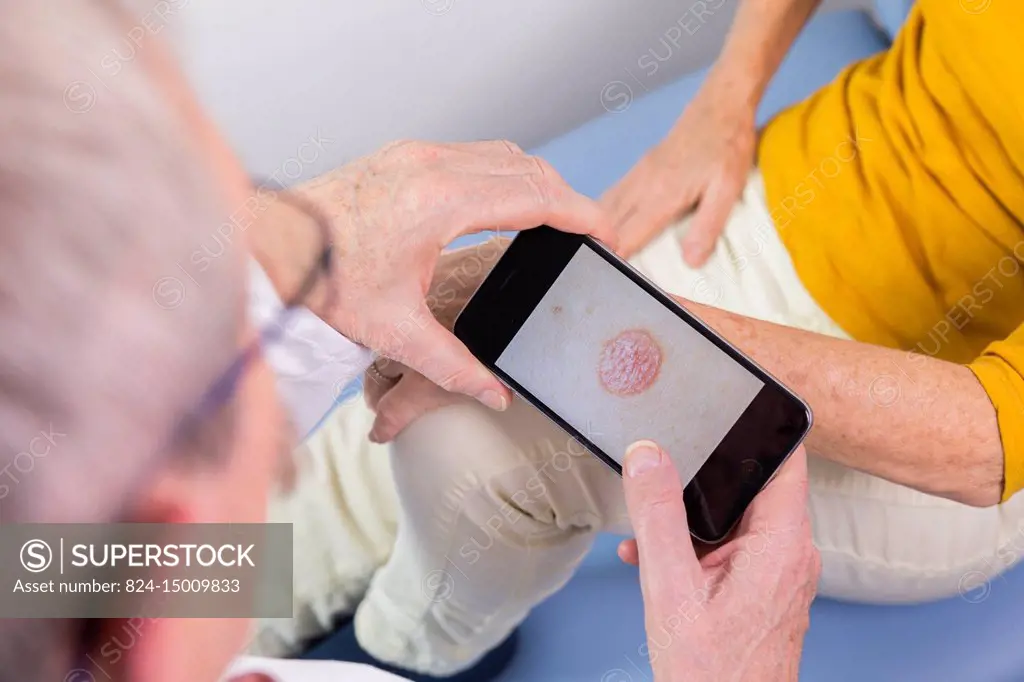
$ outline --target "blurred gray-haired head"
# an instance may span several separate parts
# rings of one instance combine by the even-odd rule
[[[139,13],[183,2],[104,2],[100,0],[0,0],[0,275],[0,522],[90,522],[116,519],[138,485],[160,462],[160,448],[175,423],[234,356],[244,320],[244,266],[237,254],[225,256],[194,282],[180,268],[226,215],[213,176],[157,74],[146,64],[137,26],[154,20]],[[0,679],[61,679],[60,627],[56,622],[0,622]],[[150,29],[142,39],[157,40]]]
[[[145,452],[155,452],[172,424],[230,359],[238,341],[243,312],[242,262],[227,255],[199,279],[187,271],[190,255],[218,227],[225,213],[200,149],[172,104],[173,97],[138,52],[129,59],[125,39],[137,26],[119,3],[52,0],[42,4],[0,0],[5,20],[0,26],[0,323],[0,479],[0,517],[5,521],[81,521],[111,517],[120,501],[112,492],[131,479]],[[106,58],[124,59],[116,72],[103,66]],[[66,488],[67,473],[73,475],[73,489]],[[44,456],[40,433],[51,450]]]

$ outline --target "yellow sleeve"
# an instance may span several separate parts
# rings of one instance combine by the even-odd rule
[[[969,365],[987,393],[996,411],[1004,458],[1004,479],[1003,502],[1024,488],[1024,324],[1006,339],[993,343],[986,348],[982,355]]]

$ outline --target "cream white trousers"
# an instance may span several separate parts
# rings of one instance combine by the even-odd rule
[[[258,649],[273,656],[294,651],[303,639],[328,630],[334,617],[354,611],[360,643],[381,660],[441,676],[465,668],[509,634],[537,603],[561,587],[572,575],[599,531],[629,533],[619,477],[529,406],[517,400],[504,414],[493,413],[470,401],[433,412],[409,427],[390,449],[365,440],[373,417],[360,398],[340,407],[328,424],[305,445],[298,488],[274,502],[271,518],[295,523],[295,619],[264,622]],[[971,601],[987,598],[992,579],[1013,563],[1024,548],[1024,495],[996,508],[976,509],[923,494],[812,456],[810,463],[810,506],[815,540],[823,559],[820,593],[841,599],[875,602],[913,602],[958,594]],[[697,271],[684,265],[678,243],[688,227],[686,219],[666,231],[633,260],[634,265],[665,290],[752,317],[839,337],[846,337],[803,288],[769,218],[760,176],[754,171],[707,266]]]

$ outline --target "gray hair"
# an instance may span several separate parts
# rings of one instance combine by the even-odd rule
[[[244,312],[244,263],[239,254],[225,255],[203,274],[181,273],[191,255],[227,213],[213,190],[214,178],[200,162],[201,153],[138,51],[128,57],[134,20],[119,3],[81,0],[0,0],[0,223],[0,522],[90,522],[116,520],[139,482],[159,465],[160,447],[178,419],[231,360],[240,338]],[[66,645],[76,624],[58,621],[0,621],[0,680],[63,679],[68,670]]]

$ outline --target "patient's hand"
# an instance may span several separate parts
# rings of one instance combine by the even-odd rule
[[[815,593],[821,561],[812,542],[808,515],[806,456],[801,447],[752,503],[733,538],[699,559],[689,536],[681,486],[668,456],[655,446],[643,448],[636,445],[631,448],[625,459],[624,482],[627,505],[637,539],[620,545],[620,556],[630,563],[639,563],[650,661],[656,682],[676,680],[742,680],[747,681],[796,680],[804,635],[809,623],[809,607]]]
[[[628,174],[602,197],[601,202],[610,212],[619,232],[619,253],[628,259],[673,222],[695,208],[692,225],[682,244],[686,262],[694,268],[703,265],[710,255],[753,165],[756,139],[754,104],[739,95],[742,91],[714,75],[706,81],[666,138],[646,154]]]
[[[407,427],[423,415],[449,405],[471,402],[465,396],[443,390],[416,372],[396,363],[391,363],[378,369],[372,366],[364,378],[363,390],[365,399],[369,407],[377,413],[368,439],[375,443],[386,443],[392,441]]]
[[[369,438],[375,442],[389,442],[421,415],[448,405],[466,401],[463,396],[443,390],[420,374],[399,363],[382,358],[368,371],[364,381],[364,395],[369,406],[378,413]],[[497,237],[480,244],[443,253],[439,259],[426,298],[427,305],[432,315],[447,329],[452,330],[456,318],[477,288],[493,267],[510,242],[507,238]]]

